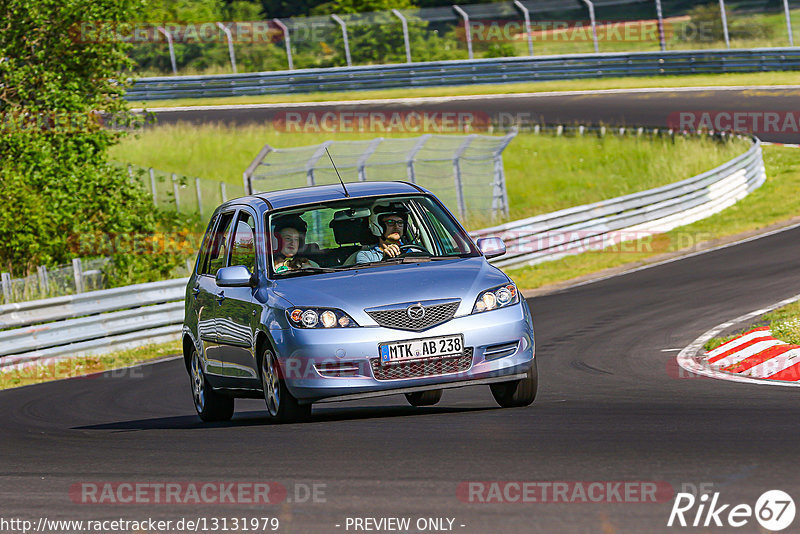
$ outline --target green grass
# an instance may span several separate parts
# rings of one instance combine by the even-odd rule
[[[103,355],[64,358],[57,361],[30,367],[23,370],[7,371],[0,370],[0,390],[63,379],[82,377],[115,369],[129,367],[142,362],[181,353],[180,340],[170,343],[140,347],[135,349],[115,352]]]
[[[626,243],[600,251],[594,251],[532,266],[509,270],[509,274],[521,288],[531,289],[557,282],[562,282],[610,268],[639,265],[649,258],[665,253],[697,247],[701,243],[758,229],[800,215],[800,161],[800,151],[789,147],[764,147],[767,180],[764,185],[730,208],[703,220],[642,241]]]
[[[408,88],[291,94],[242,96],[237,97],[160,100],[133,102],[133,106],[142,106],[148,108],[187,106],[226,105],[237,105],[267,103],[283,103],[339,101],[370,99],[393,99],[409,97],[446,97],[468,95],[485,95],[580,90],[594,90],[613,89],[724,86],[775,85],[798,85],[800,81],[796,72],[764,72],[752,73],[650,77],[634,77],[533,82],[497,84],[482,84],[421,88]]]
[[[704,344],[704,350],[709,351],[755,328],[763,326],[769,326],[773,337],[790,344],[800,345],[800,301],[798,301],[770,312],[762,316],[744,328],[740,329],[736,332],[727,336],[713,338]]]
[[[707,139],[675,137],[674,143],[668,138],[598,136],[566,137],[520,133],[509,145],[503,156],[510,206],[510,219],[513,220],[610,198],[659,186],[709,170],[747,150],[744,140],[723,144]],[[315,144],[331,138],[331,134],[289,133],[276,131],[270,127],[252,126],[237,129],[220,126],[169,125],[145,130],[114,148],[110,154],[114,160],[177,173],[240,184],[242,172],[265,143],[280,148]],[[377,135],[372,133],[357,134],[335,134],[336,140],[371,139]],[[473,225],[484,222],[472,221]]]

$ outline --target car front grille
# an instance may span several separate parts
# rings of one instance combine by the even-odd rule
[[[442,303],[425,304],[424,302],[418,303],[413,303],[421,305],[425,312],[423,317],[419,319],[411,319],[408,313],[408,307],[412,304],[408,304],[392,309],[370,310],[365,310],[380,326],[388,328],[415,331],[422,331],[446,322],[453,318],[461,300],[455,300]]]
[[[431,358],[398,362],[383,366],[379,358],[371,359],[370,362],[375,379],[384,381],[445,375],[467,371],[472,366],[473,352],[472,347],[467,347],[462,355],[439,358]]]

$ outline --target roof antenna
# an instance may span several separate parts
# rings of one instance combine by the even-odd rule
[[[345,197],[350,197],[350,196],[335,164],[327,147],[326,145],[325,149],[328,156],[339,179],[344,191]]]

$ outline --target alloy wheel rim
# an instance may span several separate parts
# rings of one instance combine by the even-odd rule
[[[269,351],[265,351],[262,366],[262,385],[264,390],[264,394],[268,412],[273,417],[277,416],[280,405],[280,400],[278,375],[273,353]]]
[[[191,371],[193,395],[195,406],[198,412],[203,412],[205,400],[204,381],[204,377],[200,363],[199,355],[195,351],[192,361]]]

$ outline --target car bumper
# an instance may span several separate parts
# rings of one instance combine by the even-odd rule
[[[279,357],[282,373],[290,392],[300,401],[313,402],[334,397],[338,400],[414,391],[410,388],[457,387],[474,383],[488,383],[516,379],[532,366],[535,354],[533,326],[525,301],[516,305],[479,314],[459,317],[423,332],[406,331],[381,327],[322,329],[288,329],[271,331]],[[388,371],[378,363],[380,343],[428,338],[463,333],[465,351],[457,364],[455,358],[442,362],[428,359],[394,364]]]

